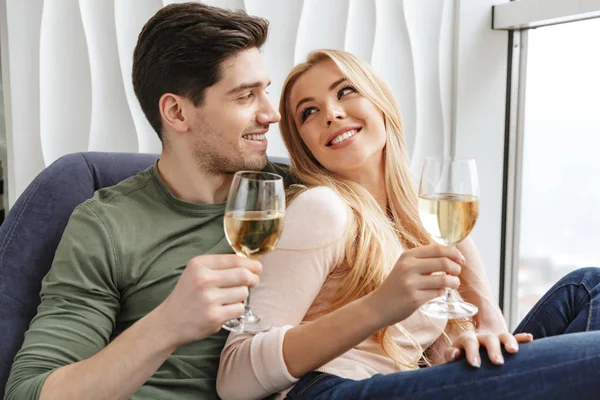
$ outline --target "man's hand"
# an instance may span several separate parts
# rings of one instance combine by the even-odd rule
[[[63,399],[128,399],[151,377],[177,347],[187,343],[205,338],[217,332],[227,320],[243,315],[244,307],[243,302],[248,296],[248,288],[258,284],[258,275],[262,268],[260,263],[233,255],[203,255],[190,260],[173,291],[158,307],[122,333],[106,347],[88,359],[56,369],[45,381],[40,396],[42,400]]]
[[[168,297],[156,310],[162,314],[166,330],[171,333],[176,347],[195,340],[199,340],[218,332],[226,321],[239,317],[244,313],[244,302],[248,295],[248,287],[255,287],[258,283],[262,265],[258,262],[235,255],[202,255],[194,258],[189,261],[174,290]]]

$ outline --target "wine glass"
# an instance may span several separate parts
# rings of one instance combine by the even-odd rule
[[[419,188],[419,214],[422,224],[435,242],[449,246],[453,246],[468,236],[475,224],[479,211],[479,187],[475,159],[467,159],[435,157],[431,157],[426,159],[422,172]],[[477,307],[458,298],[454,290],[446,288],[445,294],[424,304],[421,309],[426,315],[436,318],[462,318],[474,315],[478,312]]]
[[[235,174],[230,188],[225,210],[224,225],[226,238],[237,255],[256,260],[273,249],[277,242],[283,230],[285,207],[285,196],[282,176],[272,173],[248,171],[240,171]],[[246,301],[244,314],[240,317],[225,323],[223,328],[233,332],[243,332],[256,333],[268,330],[271,326],[268,322],[263,320],[253,312],[250,306],[250,294]]]

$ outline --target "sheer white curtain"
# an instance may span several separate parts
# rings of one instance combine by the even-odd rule
[[[3,38],[8,65],[5,83],[9,128],[7,134],[9,165],[9,195],[11,204],[41,169],[66,153],[89,150],[108,151],[160,152],[160,143],[141,111],[131,85],[131,59],[137,36],[145,21],[161,7],[172,2],[157,0],[4,0],[6,9],[6,34]],[[274,103],[278,102],[280,88],[288,71],[312,49],[325,47],[349,50],[371,63],[390,85],[403,113],[406,135],[415,168],[419,168],[424,155],[443,152],[449,145],[448,127],[451,42],[446,39],[452,36],[452,2],[441,0],[420,1],[416,0],[290,0],[212,0],[204,3],[235,9],[245,9],[248,13],[265,17],[271,21],[270,37],[263,50],[273,83],[270,92]],[[269,154],[279,156],[287,154],[275,127],[271,132]]]
[[[270,92],[274,103],[278,102],[281,85],[289,69],[304,58],[309,49],[332,47],[351,51],[370,63],[390,85],[402,111],[412,170],[418,174],[424,156],[449,152],[451,139],[451,121],[456,121],[456,131],[452,138],[459,154],[476,158],[481,182],[482,212],[473,234],[478,243],[494,284],[498,278],[502,213],[505,102],[506,98],[507,33],[491,30],[491,6],[508,0],[206,0],[208,4],[229,8],[241,8],[252,14],[266,17],[271,23],[269,38],[263,50],[273,83]],[[144,117],[133,93],[130,76],[133,49],[139,32],[145,21],[161,7],[174,1],[145,0],[0,0],[0,25],[6,129],[8,192],[10,206],[44,167],[65,153],[88,150],[111,151],[159,152],[160,143]],[[269,155],[287,155],[276,128],[270,130]],[[451,84],[454,69],[457,77],[457,98],[452,97]]]

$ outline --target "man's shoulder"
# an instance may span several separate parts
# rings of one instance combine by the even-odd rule
[[[121,215],[125,215],[132,210],[139,209],[143,202],[148,201],[148,190],[152,188],[153,182],[153,176],[151,172],[151,166],[149,168],[112,186],[99,189],[95,192],[93,197],[85,201],[81,206],[91,208],[102,214],[111,214],[115,212]]]

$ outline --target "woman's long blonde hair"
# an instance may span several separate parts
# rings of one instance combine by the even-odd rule
[[[421,223],[418,214],[417,195],[412,183],[399,109],[389,88],[369,66],[350,53],[338,50],[322,49],[308,54],[307,61],[293,68],[284,83],[279,107],[281,115],[280,130],[291,159],[291,171],[303,185],[292,187],[288,194],[291,200],[308,187],[326,186],[337,192],[351,208],[353,217],[345,234],[345,261],[335,269],[334,273],[341,281],[340,290],[329,300],[330,306],[319,312],[329,312],[373,291],[382,283],[396,262],[401,250],[398,245],[405,249],[430,244],[431,240]],[[383,151],[385,180],[388,209],[383,210],[371,194],[359,184],[343,179],[324,168],[312,154],[299,135],[291,109],[290,94],[293,86],[300,77],[314,66],[328,60],[333,61],[343,75],[358,92],[372,102],[382,112],[386,131],[386,143]],[[395,362],[410,368],[418,367],[407,356],[405,351],[392,340],[389,328],[385,328],[375,334],[376,340],[381,344],[384,351]],[[399,326],[403,333],[422,354],[423,350],[408,331]]]

